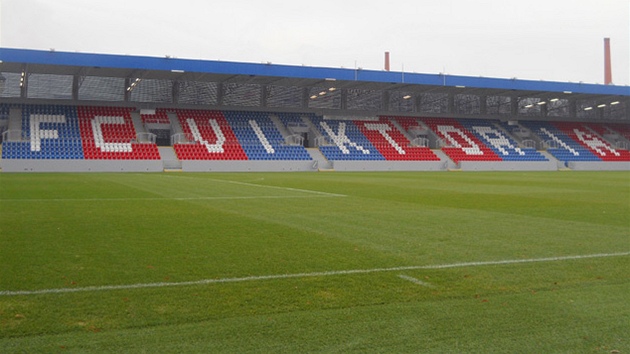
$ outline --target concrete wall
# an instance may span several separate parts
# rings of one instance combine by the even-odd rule
[[[161,160],[67,160],[61,159],[57,160],[53,159],[48,160],[34,159],[3,159],[1,166],[3,172],[163,172],[163,164]]]
[[[557,161],[532,161],[528,162],[522,161],[503,161],[499,162],[481,161],[462,161],[458,164],[460,169],[466,171],[554,171],[558,170]]]
[[[275,160],[253,161],[210,161],[188,160],[182,160],[182,170],[186,172],[284,172],[317,171],[314,161]]]
[[[447,169],[447,163],[444,161],[366,161],[345,161],[341,160],[333,162],[333,169],[336,171],[443,171]]]
[[[585,161],[583,162],[569,162],[568,167],[573,170],[595,170],[618,171],[630,171],[630,162],[589,162]]]
[[[51,160],[19,159],[1,159],[0,164],[3,172],[162,172],[164,168],[163,160]],[[289,160],[277,161],[196,161],[183,160],[181,169],[186,172],[310,172],[317,171],[318,167],[315,161],[293,161]],[[338,171],[445,171],[450,168],[447,161],[428,161],[418,162],[396,161],[333,161],[333,170]],[[556,161],[524,162],[481,162],[461,161],[458,166],[461,170],[468,171],[555,171],[559,169]],[[573,170],[587,170],[630,171],[630,162],[569,162],[568,167]]]

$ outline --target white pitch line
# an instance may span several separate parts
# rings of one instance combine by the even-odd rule
[[[419,285],[430,288],[436,288],[432,284],[425,282],[413,277],[401,274],[397,276],[400,278],[409,281],[418,285]]]
[[[218,181],[233,184],[241,185],[258,187],[263,188],[267,188],[283,190],[299,192],[315,194],[328,196],[339,197],[345,197],[346,195],[318,191],[303,189],[294,188],[288,187],[284,187],[268,185],[263,185],[236,181],[228,180],[212,179],[208,179],[214,181]]]
[[[281,190],[299,192],[313,194],[335,197],[346,197],[347,195],[326,192],[296,188],[275,186],[269,185],[264,185],[252,183],[229,180],[226,180],[209,178],[205,178],[200,180],[219,182],[255,187],[264,188],[277,189]],[[189,176],[185,176],[165,175],[164,177],[173,178],[194,178]]]
[[[229,200],[252,199],[281,199],[304,198],[333,197],[329,195],[303,195],[299,196],[295,195],[296,196],[228,196],[222,197],[218,196],[214,197],[149,197],[127,198],[129,197],[121,198],[59,198],[15,199],[0,199],[0,202],[57,202],[70,201],[68,202],[81,201],[91,202],[94,201],[158,201],[162,200],[166,201],[171,200],[179,201],[198,200]]]
[[[621,252],[617,253],[607,253],[541,258],[510,260],[487,261],[455,263],[438,265],[408,266],[385,268],[361,269],[318,272],[290,274],[286,274],[232,278],[207,279],[195,281],[175,282],[142,283],[123,285],[115,285],[95,286],[72,288],[64,288],[33,290],[0,291],[0,296],[34,295],[100,291],[167,287],[171,287],[212,284],[244,282],[279,279],[318,277],[342,275],[363,274],[411,270],[432,269],[441,269],[498,265],[505,265],[526,263],[547,262],[612,257],[629,256],[630,252]]]

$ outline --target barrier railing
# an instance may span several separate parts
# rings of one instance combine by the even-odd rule
[[[521,142],[521,144],[523,147],[536,149],[537,147],[537,145],[536,141],[530,139],[526,139]]]
[[[559,145],[557,141],[553,140],[547,140],[543,142],[543,147],[544,149],[548,149],[552,148],[554,149],[559,147]]]
[[[288,145],[292,145],[303,146],[304,140],[305,139],[301,136],[296,134],[288,136],[285,139],[285,144]]]
[[[2,134],[2,141],[9,142],[16,142],[29,141],[22,138],[22,131],[18,130],[8,130],[3,133]]]
[[[323,135],[318,137],[315,140],[315,145],[319,147],[320,146],[328,146],[332,145],[332,142],[331,142],[329,137]]]
[[[156,142],[156,135],[152,133],[137,133],[136,139],[135,143],[155,144]]]
[[[193,134],[183,133],[178,133],[171,136],[171,145],[180,144],[190,144],[194,143],[194,139],[192,135]]]
[[[410,146],[413,147],[429,147],[430,143],[429,139],[422,137],[417,137],[412,140],[411,139]]]

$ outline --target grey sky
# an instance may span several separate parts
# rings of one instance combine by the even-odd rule
[[[311,1],[292,0],[178,0],[0,0],[0,43],[2,47],[140,55],[250,62],[271,62],[280,64],[375,69],[382,70],[384,51],[391,51],[391,70],[426,73],[444,72],[455,75],[533,79],[553,81],[603,83],[603,37],[611,37],[613,80],[616,85],[630,85],[630,0],[437,0],[431,1],[415,0],[384,1],[326,0]]]

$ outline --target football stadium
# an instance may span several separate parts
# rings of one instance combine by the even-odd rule
[[[412,73],[397,71],[338,68],[5,48],[0,48],[0,131],[2,135],[0,185],[0,352],[151,353],[213,352],[440,353],[630,353],[630,88],[626,86]]]

